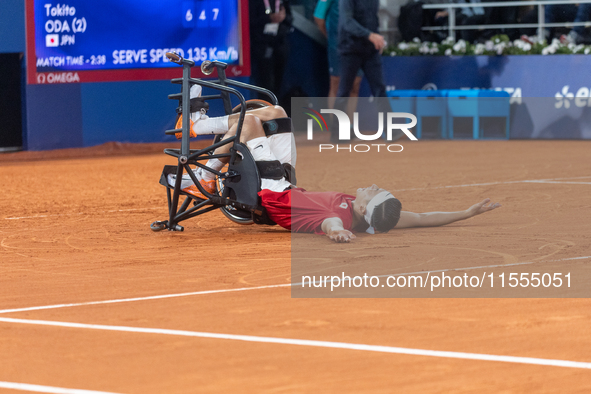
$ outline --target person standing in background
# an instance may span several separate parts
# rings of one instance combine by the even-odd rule
[[[379,21],[378,15],[379,5],[379,0],[339,0],[339,40],[338,49],[340,57],[341,74],[335,107],[343,112],[347,105],[349,95],[358,71],[362,69],[374,97],[386,97],[386,91],[383,79],[382,58],[382,53],[387,44],[383,36],[378,33]],[[379,112],[388,112],[387,100],[378,100]],[[331,129],[331,138],[332,142],[338,142],[338,131],[335,127]]]
[[[566,41],[571,43],[580,44],[591,44],[591,35],[587,25],[585,26],[574,26],[568,35],[569,36],[561,37],[561,41]],[[587,22],[591,21],[591,3],[582,3],[578,5],[577,12],[575,17],[574,22],[578,23],[581,22]]]
[[[329,66],[330,82],[328,106],[332,109],[334,105],[340,80],[340,64],[338,50],[338,35],[339,13],[339,0],[319,0],[314,13],[314,19],[316,24],[327,39],[328,64]],[[354,80],[350,96],[354,98],[358,96],[363,73],[359,70]],[[356,101],[352,100],[349,103],[347,113],[351,116],[355,109]]]
[[[337,92],[337,97],[348,97],[358,70],[362,69],[369,83],[372,93],[376,97],[385,97],[385,87],[383,79],[381,54],[386,46],[386,42],[383,36],[378,33],[379,22],[378,18],[379,0],[340,0],[339,7],[339,43],[338,47],[341,63],[341,72],[339,88]]]
[[[271,90],[276,96],[280,96],[284,73],[289,55],[289,47],[288,36],[292,29],[292,23],[293,19],[290,7],[289,0],[249,0],[249,7],[250,31],[251,46],[252,84]],[[265,96],[259,97],[263,99],[269,99]]]

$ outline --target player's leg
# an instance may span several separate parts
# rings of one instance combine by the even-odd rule
[[[260,119],[250,111],[244,116],[244,118],[240,140],[240,142],[246,143],[250,140],[258,138],[265,138],[265,133]],[[238,126],[238,122],[234,122],[222,139],[222,141],[232,137],[236,135]],[[224,154],[230,152],[231,144],[227,144],[217,148],[214,152],[214,154]],[[224,164],[228,162],[227,158],[220,159]]]
[[[247,113],[244,119],[240,140],[247,145],[252,154],[255,161],[268,162],[279,161],[271,149],[270,141],[266,136],[260,120],[257,116]],[[209,193],[214,194],[216,189],[215,182],[215,173],[198,167],[194,172],[202,187]],[[262,178],[262,188],[277,191],[283,190],[291,185],[287,180],[283,179],[278,180]],[[189,176],[184,176],[183,181],[182,190],[203,199],[206,198],[193,183]],[[215,158],[209,160],[206,164],[206,166],[216,171],[220,170],[228,163],[228,158]],[[238,123],[234,123],[221,140],[225,140],[236,135]],[[226,144],[215,150],[213,154],[226,154],[230,152],[231,144]],[[169,175],[169,184],[173,185],[175,179],[174,175]]]
[[[267,138],[260,119],[249,111],[244,118],[244,122],[240,136],[240,141],[247,146],[256,162],[291,162],[292,133],[283,133],[272,137],[280,136],[277,138]],[[267,189],[275,191],[282,191],[292,185],[285,178],[281,179],[273,179],[265,178],[263,174],[261,181],[261,189]],[[228,162],[228,159],[211,159],[206,165],[218,171]],[[282,143],[276,145],[282,147],[281,151],[284,155],[283,160],[276,156],[272,148],[273,141]],[[202,176],[206,182],[213,182],[215,179],[215,175],[207,170],[201,170]],[[231,144],[226,144],[215,150],[214,154],[220,154],[229,153]],[[238,123],[235,123],[226,134],[223,139],[230,138],[236,135]],[[288,149],[283,149],[286,145]]]
[[[273,135],[268,137],[270,148],[274,155],[282,164],[286,163],[296,168],[297,152],[294,136],[292,132],[287,133],[281,133]]]
[[[260,120],[254,115],[247,114],[244,119],[243,127],[241,135],[241,140],[243,141],[265,135]],[[193,170],[197,179],[206,192],[212,194],[216,192],[215,174],[212,172],[199,167]],[[189,175],[184,175],[181,187],[182,190],[203,199],[207,199],[193,182]],[[228,163],[228,158],[212,158],[205,165],[215,171],[219,171]],[[222,154],[230,152],[231,144],[226,144],[215,150],[213,154]],[[234,124],[226,133],[223,139],[227,139],[235,135],[237,130],[237,124]],[[173,174],[168,175],[168,181],[170,185],[175,185],[176,176]]]
[[[225,139],[235,135],[240,114],[234,114],[218,117],[211,118],[200,112],[193,112],[191,115],[192,131],[191,136],[213,134],[225,134]],[[250,133],[257,133],[262,131],[262,122],[287,117],[285,110],[280,106],[269,106],[249,110],[245,119],[245,123],[243,127],[242,138],[250,139]],[[295,167],[295,140],[292,133],[281,133],[270,137],[270,145],[272,150],[282,163],[289,163]],[[223,167],[225,163],[217,159],[212,159],[207,164],[207,166],[217,171]],[[191,88],[191,99],[197,98],[201,96],[201,86],[194,84]],[[208,182],[214,183],[215,177],[213,173],[203,170],[199,170],[203,178]],[[180,134],[176,138],[180,138]],[[229,145],[225,149],[229,149]]]
[[[260,120],[254,115],[247,113],[244,118],[241,135],[241,142],[245,142],[252,139],[265,136]],[[203,179],[211,189],[215,188],[215,174],[209,171],[201,169],[198,169],[198,179]],[[228,158],[216,158],[208,160],[206,166],[216,171],[221,170],[228,161]],[[222,139],[222,141],[232,137],[236,135],[238,126],[237,122],[231,126]],[[217,148],[214,152],[214,154],[226,154],[230,153],[231,144],[227,144]]]
[[[206,115],[199,110],[191,113],[191,137],[195,137],[198,135],[221,134],[226,134],[232,127],[236,125],[240,117],[240,113],[216,117],[210,117]],[[247,111],[258,117],[261,122],[263,122],[274,119],[287,117],[285,110],[280,106],[268,106]],[[191,100],[199,98],[202,92],[202,87],[196,84],[191,87],[190,94]],[[180,128],[181,122],[181,118],[177,119],[177,128]],[[177,138],[181,139],[181,134],[177,133]]]
[[[249,110],[246,115],[245,122],[241,136],[242,142],[255,138],[254,134],[263,132],[261,136],[265,136],[262,126],[262,122],[280,118],[286,118],[287,114],[283,108],[279,106],[273,106],[271,107],[265,107]],[[282,164],[287,163],[295,167],[296,159],[295,139],[292,132],[287,133],[279,133],[269,137],[269,146],[275,156]],[[228,123],[229,127],[224,138],[228,138],[232,136],[236,133],[239,114],[233,114],[228,116]],[[208,128],[208,121],[218,119],[216,118],[210,118],[195,124],[202,129]],[[221,165],[215,162],[213,167],[208,163],[209,166],[217,170],[214,165]]]
[[[282,118],[288,117],[283,107],[278,105],[274,106],[263,107],[254,109],[248,111],[248,113],[252,114],[258,117],[262,123],[263,122],[268,121],[273,119]],[[234,114],[230,116],[236,115],[235,121],[237,122],[239,114]]]
[[[240,114],[234,114],[211,118],[202,114],[198,121],[194,121],[193,130],[197,135],[218,134],[226,134],[231,128],[237,124]],[[270,120],[280,118],[287,117],[285,110],[279,106],[269,106],[250,110],[247,112],[258,117],[260,122],[264,122]]]

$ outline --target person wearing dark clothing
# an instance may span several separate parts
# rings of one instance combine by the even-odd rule
[[[573,22],[576,18],[578,7],[576,4],[550,4],[545,7],[545,23]],[[564,29],[556,28],[547,28],[545,33],[546,39],[547,37],[550,42],[556,32],[559,32]]]
[[[573,42],[576,44],[587,44],[587,45],[591,43],[591,35],[588,28],[585,26],[575,26],[568,35],[570,39],[569,41]],[[582,3],[578,5],[576,16],[575,15],[574,23],[587,22],[591,22],[591,3]]]
[[[271,90],[276,95],[280,97],[283,77],[289,54],[288,35],[291,31],[293,18],[290,7],[289,0],[249,0],[250,37],[251,45],[252,84]],[[262,95],[258,98],[269,99]]]
[[[509,7],[487,7],[485,10],[485,24],[491,24],[495,25],[502,24],[514,24],[518,23],[519,7],[515,6]],[[499,29],[487,29],[482,36],[483,39],[489,39],[498,34],[505,34],[512,40],[519,38],[519,33],[518,29],[510,29],[501,28]],[[500,2],[505,0],[482,0],[482,2]]]
[[[386,44],[384,37],[378,33],[378,16],[379,0],[340,0],[339,7],[339,43],[338,47],[341,67],[341,75],[335,103],[335,108],[346,112],[349,96],[359,69],[362,69],[374,97],[386,97],[386,91],[383,79],[382,61],[381,56]],[[387,100],[378,100],[378,112],[388,112],[390,108],[386,108]],[[331,138],[332,142],[338,142],[338,129],[333,127],[331,131]]]
[[[369,83],[372,93],[376,97],[385,97],[385,86],[383,80],[381,55],[386,43],[383,36],[378,33],[378,16],[379,0],[340,0],[339,31],[339,53],[341,61],[341,77],[337,97],[348,97],[359,69],[362,69]]]
[[[455,20],[456,26],[465,25],[481,25],[487,23],[487,19],[484,8],[478,5],[482,1],[478,0],[453,0],[454,3],[463,4],[473,3],[475,7],[455,8]],[[435,13],[432,24],[436,26],[444,26],[449,24],[449,10],[442,10]],[[472,43],[480,37],[480,32],[477,30],[460,30],[457,34],[460,38],[468,42]]]

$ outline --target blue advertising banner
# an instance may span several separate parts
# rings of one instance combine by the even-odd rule
[[[424,89],[489,89],[506,91],[510,95],[511,111],[511,138],[572,138],[591,139],[591,74],[582,71],[591,69],[591,56],[579,55],[523,55],[521,56],[473,56],[451,57],[436,56],[396,57],[383,57],[385,83],[389,90]],[[361,95],[369,95],[369,88],[365,86]]]

